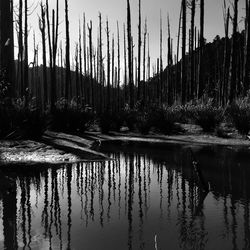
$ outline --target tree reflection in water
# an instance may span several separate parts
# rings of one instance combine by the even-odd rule
[[[157,247],[163,249],[167,245],[172,249],[249,249],[250,236],[249,205],[249,184],[248,179],[250,171],[247,165],[248,159],[223,150],[218,155],[218,149],[203,149],[194,150],[205,178],[210,184],[210,193],[205,192],[200,185],[196,174],[192,166],[192,160],[188,150],[167,149],[163,153],[150,151],[134,153],[129,150],[122,152],[117,151],[109,154],[115,160],[107,162],[95,162],[67,165],[57,169],[55,168],[32,171],[23,170],[15,172],[4,170],[0,181],[0,214],[4,249],[17,249],[17,245],[24,249],[44,248],[49,249],[82,249],[83,244],[87,249],[153,249],[155,236],[157,236]]]

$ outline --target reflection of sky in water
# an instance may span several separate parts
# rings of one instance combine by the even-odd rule
[[[8,195],[0,196],[6,208],[5,212],[0,202],[0,241],[12,239],[13,235],[5,235],[3,225],[7,218],[14,223],[8,225],[10,233],[15,226],[14,216],[8,208],[17,198],[16,207],[17,241],[20,248],[43,249],[64,249],[68,248],[73,249],[154,249],[157,244],[158,249],[190,249],[241,249],[249,247],[250,232],[249,227],[249,185],[247,181],[249,170],[247,166],[248,159],[244,159],[241,163],[241,168],[235,169],[237,157],[231,153],[229,159],[227,154],[202,151],[195,152],[202,168],[204,178],[210,182],[211,190],[207,195],[202,191],[196,174],[191,166],[192,159],[189,154],[181,151],[168,149],[163,152],[157,151],[137,154],[128,152],[124,153],[119,152],[111,154],[115,161],[98,163],[86,163],[38,172],[29,175],[17,174],[17,192],[12,192]],[[0,248],[4,245],[0,242]]]

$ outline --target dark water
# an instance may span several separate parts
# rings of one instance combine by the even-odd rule
[[[250,249],[250,221],[249,217],[250,201],[250,158],[247,151],[234,151],[230,149],[214,148],[194,148],[193,152],[198,161],[204,180],[209,183],[210,189],[209,193],[204,192],[201,183],[192,165],[193,158],[190,149],[173,145],[163,148],[134,148],[129,146],[121,150],[117,147],[102,149],[113,158],[113,162],[85,163],[63,166],[57,169],[35,170],[31,172],[24,169],[12,171],[2,170],[0,189],[0,249],[85,249],[89,250],[116,249],[193,249]]]

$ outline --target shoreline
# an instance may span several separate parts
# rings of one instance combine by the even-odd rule
[[[122,133],[112,132],[108,134],[103,134],[99,132],[87,132],[80,135],[76,135],[46,131],[40,141],[26,140],[16,141],[0,140],[0,166],[17,166],[21,165],[36,166],[50,166],[66,164],[71,164],[79,162],[94,161],[99,161],[112,160],[105,155],[105,154],[98,152],[99,148],[98,142],[103,146],[112,144],[122,146],[156,146],[163,147],[168,145],[175,144],[186,146],[217,146],[228,147],[235,150],[242,149],[250,149],[250,140],[242,138],[221,138],[212,134],[198,133],[186,133],[179,135],[168,135],[156,134],[142,135],[138,133]]]

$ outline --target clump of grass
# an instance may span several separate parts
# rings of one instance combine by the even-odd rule
[[[99,125],[102,132],[102,133],[106,134],[110,132],[112,127],[111,125],[112,119],[112,114],[109,112],[104,112],[101,116],[100,118]]]
[[[122,126],[124,121],[123,118],[123,114],[122,112],[118,113],[116,112],[106,111],[100,116],[99,125],[102,132],[103,133],[109,133],[112,129],[112,131],[116,131],[119,132]]]
[[[53,130],[64,132],[73,132],[71,133],[80,132],[84,132],[90,126],[94,119],[94,114],[93,109],[87,106],[82,106],[74,100],[73,100],[68,103],[67,104],[65,99],[60,99],[56,104],[56,108],[53,113],[52,116],[52,123],[51,125]]]
[[[137,128],[139,132],[146,135],[147,134],[148,134],[151,128],[152,124],[150,118],[150,116],[148,112],[142,111],[144,112],[138,112],[136,124]]]
[[[204,132],[213,132],[217,126],[221,123],[224,117],[223,110],[221,107],[217,107],[213,104],[213,100],[209,98],[206,102],[202,103],[198,103],[195,105],[193,104],[189,105],[188,109],[189,114],[197,125],[201,126]]]
[[[114,131],[119,132],[122,126],[123,126],[124,120],[124,116],[123,111],[119,112],[120,113],[116,112],[112,113],[111,118],[112,119],[111,126]]]
[[[134,131],[136,126],[137,118],[137,116],[138,112],[136,108],[135,109],[131,109],[127,106],[125,106],[124,113],[124,121],[129,129],[130,131]]]
[[[249,133],[250,129],[250,96],[248,95],[247,97],[238,99],[228,108],[228,112],[229,116],[230,117],[233,124],[240,134],[245,135],[246,135]]]
[[[177,132],[177,130],[179,130],[177,125],[175,124],[178,120],[179,113],[178,113],[176,108],[174,107],[170,107],[165,106],[157,108],[155,107],[151,108],[150,115],[151,123],[153,127],[154,127],[160,132],[164,134],[172,134]]]
[[[20,98],[14,100],[2,103],[0,110],[0,118],[1,122],[0,129],[0,137],[8,139],[36,139],[40,138],[46,129],[46,123],[47,115],[39,111],[34,104],[35,100],[31,100],[26,107],[25,104],[24,98]]]

